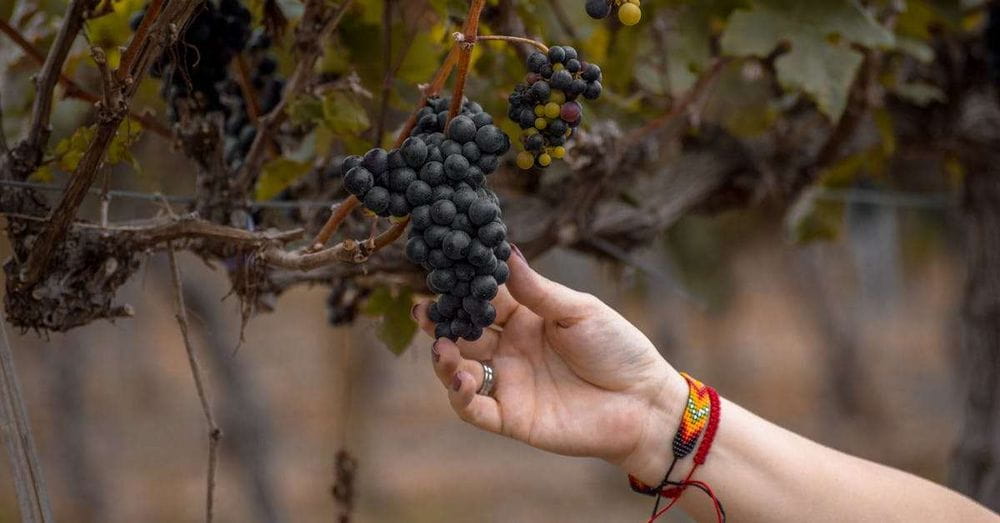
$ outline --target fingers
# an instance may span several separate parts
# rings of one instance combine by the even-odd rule
[[[481,383],[483,376],[482,364],[476,360],[464,358],[458,346],[446,338],[442,338],[435,341],[432,347],[432,356],[435,372],[441,382],[445,387],[449,387],[455,374],[460,371],[466,372]]]
[[[501,429],[500,405],[493,398],[476,394],[480,387],[484,378],[483,366],[477,361],[466,359],[462,357],[456,344],[446,339],[439,339],[433,346],[435,372],[448,390],[450,404],[461,419],[482,429],[497,432]]]
[[[552,281],[534,271],[528,264],[516,246],[512,246],[514,251],[507,262],[511,273],[505,285],[515,300],[546,320],[555,321],[573,317],[581,314],[589,303],[587,295],[574,290]]]
[[[464,357],[477,360],[487,360],[491,359],[499,343],[499,332],[488,328],[483,331],[482,337],[474,341],[458,340],[458,347]],[[431,337],[435,337],[435,323],[431,321],[427,315],[427,311],[431,302],[428,301],[416,304],[413,308],[411,314],[418,323],[419,327]]]
[[[502,428],[500,406],[494,398],[477,394],[479,384],[472,375],[464,371],[460,371],[454,375],[448,394],[451,406],[461,419],[481,429],[493,432],[500,433]]]

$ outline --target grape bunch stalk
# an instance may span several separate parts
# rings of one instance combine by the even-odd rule
[[[586,11],[588,15],[595,19],[605,19],[611,12],[613,7],[617,7],[618,11],[618,19],[623,25],[630,26],[635,25],[641,20],[641,15],[640,0],[586,0]]]
[[[508,99],[508,117],[522,128],[520,140],[524,150],[517,155],[516,162],[521,169],[528,169],[534,166],[545,167],[565,155],[565,143],[582,120],[582,108],[578,97],[594,100],[602,93],[601,68],[595,64],[582,61],[574,48],[567,46],[552,46],[547,53],[533,52],[527,59],[528,72],[523,83],[518,84]]]
[[[375,148],[363,155],[347,157],[343,163],[345,188],[362,202],[367,211],[379,216],[410,217],[411,226],[405,252],[408,259],[428,271],[427,286],[441,297],[429,308],[429,316],[436,324],[435,336],[475,341],[496,318],[496,310],[490,302],[497,294],[498,286],[506,282],[509,272],[506,262],[511,251],[497,196],[486,187],[486,179],[499,165],[498,158],[510,149],[510,141],[478,103],[465,101],[459,115],[448,122],[449,97],[431,98],[419,112],[416,126],[399,148],[391,151]]]

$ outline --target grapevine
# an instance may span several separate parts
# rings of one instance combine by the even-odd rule
[[[522,128],[520,140],[524,150],[517,155],[516,162],[521,169],[528,169],[534,166],[548,167],[554,159],[563,158],[566,152],[565,146],[569,138],[582,121],[582,106],[578,98],[597,99],[602,91],[600,66],[582,61],[574,48],[567,46],[553,46],[545,53],[534,51],[527,59],[528,72],[523,83],[517,85],[508,99],[508,117]]]

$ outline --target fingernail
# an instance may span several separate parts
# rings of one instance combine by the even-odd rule
[[[416,313],[416,311],[420,303],[416,303],[411,306],[410,313],[410,317],[415,321],[417,320]]]
[[[525,256],[523,254],[520,250],[515,244],[511,244],[511,248],[512,252],[516,255],[523,261],[527,263]]]
[[[457,373],[453,376],[452,380],[451,385],[452,390],[456,392],[460,390],[462,383],[461,376]]]
[[[436,340],[432,345],[432,358],[435,363],[437,363],[440,359],[440,354],[437,347],[438,341]]]

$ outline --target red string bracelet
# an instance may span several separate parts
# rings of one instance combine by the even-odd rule
[[[649,522],[653,522],[669,510],[689,485],[705,492],[713,501],[718,521],[723,523],[726,518],[724,509],[712,490],[706,483],[691,479],[697,467],[705,463],[718,429],[721,412],[721,402],[715,389],[702,383],[685,373],[681,373],[689,385],[688,397],[679,427],[672,444],[673,459],[660,485],[652,488],[629,474],[630,485],[633,491],[657,497]],[[679,460],[691,453],[704,429],[704,434],[697,452],[694,457],[694,466],[682,482],[669,481],[670,474]],[[659,510],[659,503],[662,496],[673,499],[663,510]]]

